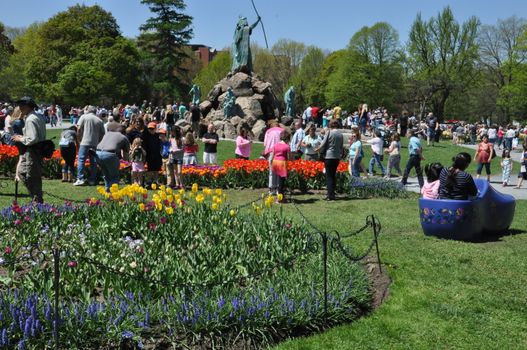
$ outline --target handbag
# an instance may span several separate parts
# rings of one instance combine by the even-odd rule
[[[520,171],[521,173],[525,173],[527,172],[526,165],[521,165]]]

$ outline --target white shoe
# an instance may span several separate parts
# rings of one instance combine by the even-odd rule
[[[72,184],[75,186],[83,186],[87,183],[85,182],[87,181],[79,179],[77,180]]]

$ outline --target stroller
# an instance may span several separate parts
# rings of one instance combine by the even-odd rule
[[[374,130],[376,134],[378,132],[383,141],[383,147],[389,147],[390,142],[393,132],[389,127],[387,127],[382,123],[376,125]]]

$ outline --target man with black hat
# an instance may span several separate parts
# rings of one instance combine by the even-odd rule
[[[34,111],[37,106],[33,99],[26,96],[16,102],[25,118],[25,126],[23,129],[23,135],[17,135],[12,138],[13,142],[21,143],[24,147],[26,152],[20,152],[20,161],[17,170],[17,178],[24,183],[32,199],[39,203],[43,203],[42,184],[42,163],[43,159],[39,143],[46,140],[46,129],[45,120]]]

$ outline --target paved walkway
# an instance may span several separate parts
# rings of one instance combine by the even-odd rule
[[[519,165],[517,162],[514,166],[513,172],[511,175],[511,185],[507,187],[502,187],[501,178],[501,174],[491,175],[491,184],[497,191],[512,195],[518,200],[527,200],[527,181],[524,181],[521,189],[513,189],[517,182],[517,174],[519,169]],[[418,193],[420,193],[420,189],[416,178],[409,177],[407,187],[406,185],[407,190]],[[68,122],[64,121],[62,126],[51,127],[48,123],[47,125],[47,129],[65,129],[71,125],[69,121]],[[521,152],[514,151],[510,154],[514,161],[519,162],[521,157]],[[471,149],[475,151],[477,145],[468,145],[464,144],[459,146]],[[350,131],[348,130],[342,130],[344,134],[345,138],[349,137]],[[392,178],[393,181],[400,181],[400,179]],[[501,152],[498,152],[498,157],[501,157]]]
[[[511,182],[509,186],[505,187],[502,186],[502,182],[501,173],[497,174],[491,175],[491,179],[490,183],[494,189],[502,193],[508,194],[514,196],[518,200],[527,200],[527,181],[524,181],[521,189],[515,189],[514,186],[516,186],[517,180],[517,176],[519,169],[519,163],[515,163],[511,177]],[[408,181],[407,190],[418,193],[420,193],[419,184],[418,186],[417,178],[409,178]],[[519,162],[521,157],[521,152],[512,151],[511,156],[515,162]],[[464,144],[458,146],[461,147],[468,148],[475,151],[478,145],[468,145]],[[501,152],[498,152],[498,157],[501,157]],[[481,178],[485,178],[484,174]],[[498,159],[494,160],[497,161]]]

